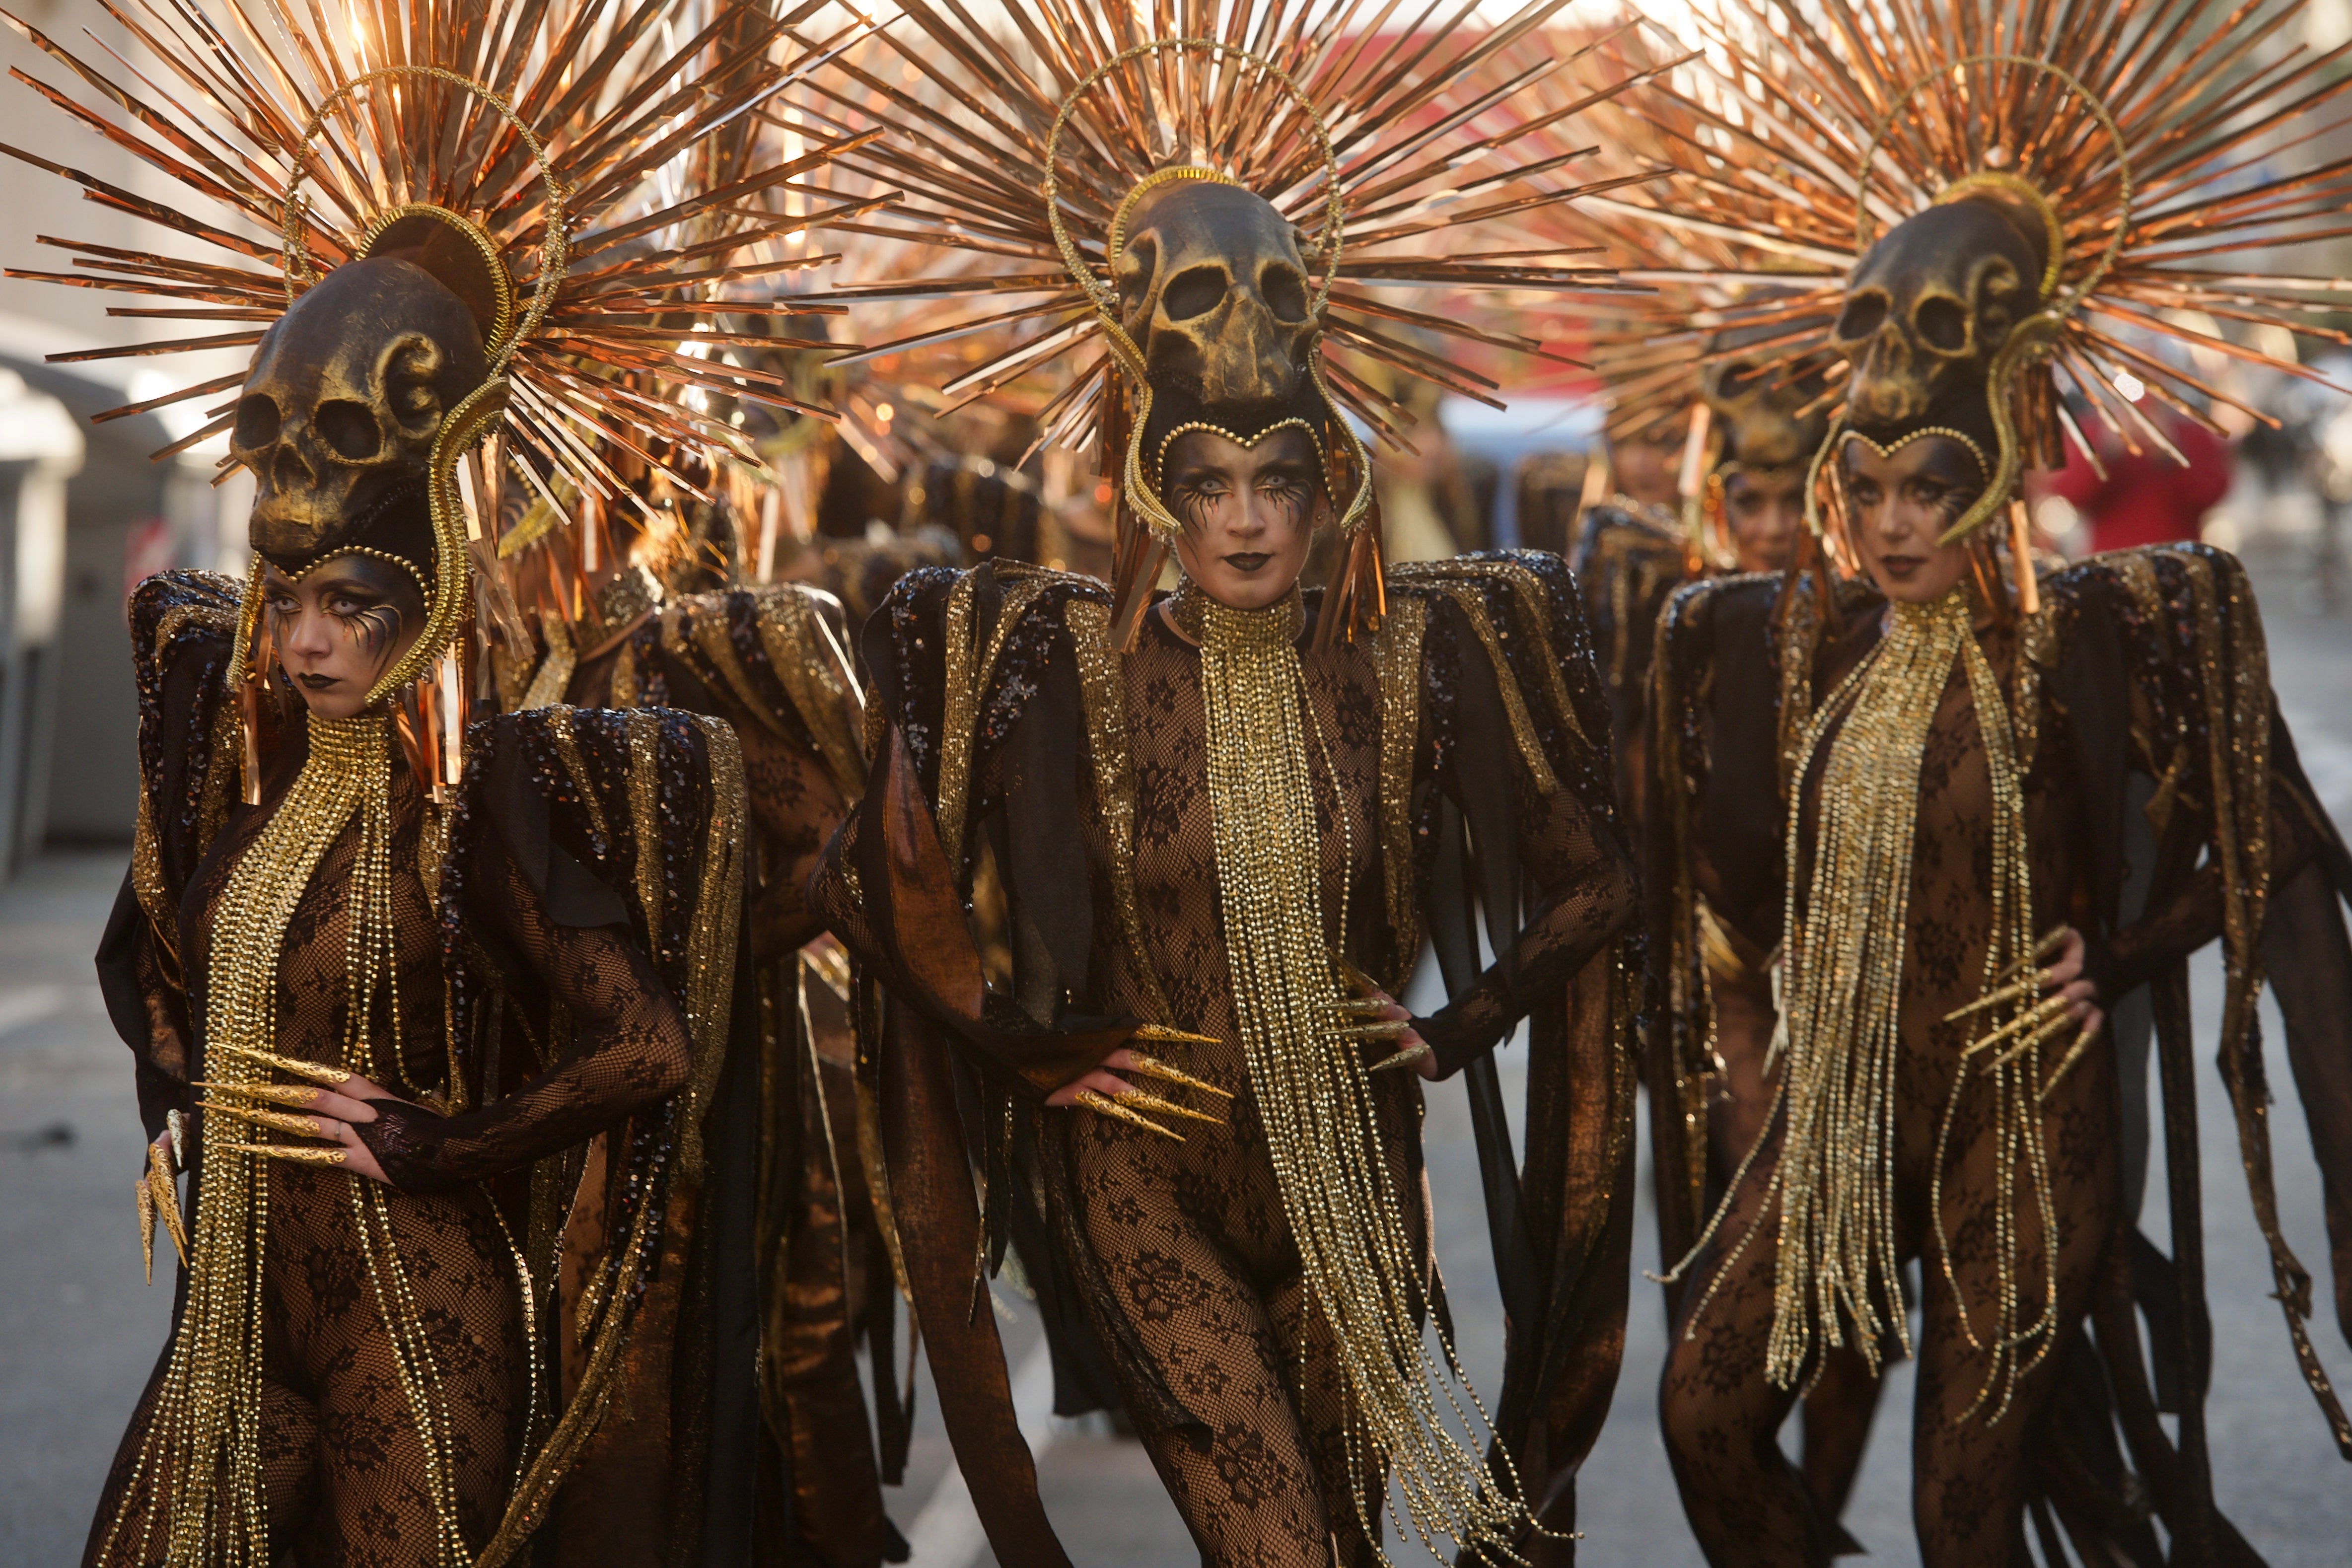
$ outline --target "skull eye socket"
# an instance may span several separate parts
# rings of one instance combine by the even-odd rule
[[[1213,267],[1195,267],[1181,273],[1168,284],[1161,296],[1162,309],[1171,321],[1188,320],[1206,313],[1222,301],[1227,290],[1227,278],[1221,268]]]
[[[1874,290],[1856,294],[1850,299],[1840,316],[1835,331],[1840,339],[1851,341],[1873,336],[1884,323],[1887,314],[1888,301],[1885,295]]]
[[[1968,338],[1967,313],[1958,301],[1943,296],[1932,296],[1920,301],[1914,312],[1915,328],[1921,338],[1934,348],[1946,353],[1957,353],[1966,348]]]
[[[277,441],[281,428],[281,415],[274,399],[257,394],[244,397],[238,404],[232,437],[233,444],[249,450],[269,447]]]
[[[1305,278],[1285,264],[1276,263],[1267,266],[1260,275],[1260,290],[1273,314],[1285,323],[1305,321],[1308,315]]]
[[[326,444],[341,458],[357,462],[374,457],[382,446],[382,436],[375,416],[366,405],[349,400],[328,400],[318,406],[312,422]]]

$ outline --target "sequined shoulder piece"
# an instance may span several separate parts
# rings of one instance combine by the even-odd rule
[[[690,671],[732,722],[755,724],[814,749],[845,795],[854,798],[864,784],[864,698],[848,657],[846,616],[839,601],[824,590],[795,584],[774,584],[687,595],[665,606],[658,618],[658,645],[663,657]]]
[[[1418,595],[1437,614],[1457,616],[1485,651],[1495,671],[1517,743],[1538,787],[1547,792],[1564,784],[1604,816],[1615,815],[1609,719],[1574,579],[1559,556],[1537,551],[1496,551],[1395,566],[1391,573],[1391,595]]]
[[[911,574],[894,589],[868,629],[866,650],[883,715],[898,725],[933,802],[942,841],[958,857],[970,818],[971,787],[1034,697],[1046,662],[1071,647],[1066,610],[1074,602],[1108,603],[1108,590],[1097,578],[1000,561],[961,573],[934,571]]]
[[[177,568],[147,578],[134,589],[128,607],[138,702],[141,784],[134,843],[133,884],[142,907],[169,945],[182,890],[235,799],[240,762],[236,706],[226,700],[241,585],[233,578],[208,572]]]

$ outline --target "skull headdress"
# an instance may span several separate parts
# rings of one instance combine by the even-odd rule
[[[1191,36],[1137,39],[1121,20],[1107,38],[1091,9],[1049,0],[1047,24],[1023,34],[1045,58],[1024,63],[958,15],[924,9],[881,40],[941,107],[925,121],[930,153],[991,175],[947,192],[917,157],[877,146],[841,160],[911,192],[898,221],[928,243],[972,252],[980,262],[961,274],[857,289],[863,301],[932,301],[963,293],[989,302],[984,318],[872,345],[844,364],[995,331],[1003,336],[945,384],[950,397],[986,395],[1061,363],[1071,371],[1039,413],[1044,444],[1096,447],[1119,518],[1114,586],[1128,627],[1181,524],[1159,499],[1160,460],[1176,435],[1207,426],[1250,443],[1278,428],[1302,428],[1321,452],[1328,498],[1347,547],[1323,635],[1380,614],[1382,578],[1369,447],[1407,439],[1408,405],[1379,389],[1400,374],[1496,405],[1497,383],[1411,339],[1412,332],[1548,358],[1538,340],[1482,327],[1455,303],[1485,289],[1614,289],[1611,269],[1481,258],[1462,226],[1563,203],[1585,189],[1552,178],[1564,158],[1521,159],[1467,114],[1422,114],[1539,22],[1541,6],[1491,31],[1412,43],[1381,33],[1375,7],[1349,0],[1303,17],[1232,6]],[[860,89],[818,79],[830,114],[869,111]],[[989,261],[1009,256],[1060,258],[1059,273]],[[1422,309],[1406,289],[1451,292],[1445,313]],[[1011,310],[995,302],[1011,293],[1045,297]],[[1460,172],[1474,156],[1483,171],[1465,186]]]
[[[552,507],[635,500],[606,460],[624,450],[691,493],[713,450],[759,464],[747,438],[682,390],[817,413],[758,352],[782,336],[791,308],[763,298],[758,319],[776,331],[723,333],[735,354],[707,353],[727,301],[713,295],[756,245],[806,227],[807,216],[761,213],[760,192],[825,162],[840,144],[823,142],[794,163],[710,188],[718,160],[698,154],[790,80],[772,19],[704,36],[681,54],[632,47],[650,28],[672,25],[658,5],[625,15],[580,0],[517,10],[501,3],[412,23],[403,12],[372,19],[380,35],[413,40],[402,64],[352,68],[338,38],[301,37],[275,47],[285,16],[254,18],[235,0],[234,27],[159,22],[160,79],[188,81],[205,108],[201,115],[165,96],[161,110],[131,118],[111,112],[141,97],[37,33],[32,41],[96,89],[100,108],[74,108],[120,142],[260,233],[257,238],[152,206],[143,216],[225,250],[235,265],[89,247],[71,282],[200,303],[172,314],[236,323],[226,336],[122,349],[123,353],[256,344],[244,384],[184,445],[222,433],[257,483],[249,535],[256,554],[240,658],[255,623],[262,562],[292,575],[355,549],[397,563],[419,581],[429,606],[425,632],[370,695],[382,701],[446,660],[471,619],[468,537],[498,544],[499,491],[511,474]],[[184,151],[219,135],[215,121],[233,127],[235,161]],[[440,770],[454,780],[459,723],[451,715]],[[226,66],[194,76],[171,57],[178,52]],[[226,390],[212,380],[141,409]],[[114,188],[47,163],[111,204]],[[435,685],[463,697],[463,671],[443,671]],[[257,272],[250,260],[276,255],[283,267]]]
[[[2345,84],[2231,68],[2274,20],[2261,8],[2187,7],[2160,23],[2142,5],[1933,2],[1925,8],[1864,0],[1848,26],[1822,30],[1797,0],[1765,0],[1735,19],[1696,23],[1734,68],[1693,75],[1685,99],[1719,123],[1743,126],[1703,175],[1711,215],[1703,258],[1688,258],[1681,232],[1635,262],[1685,323],[1681,352],[1790,383],[1825,374],[1832,450],[1858,438],[1887,449],[1936,430],[1976,450],[1987,485],[1947,537],[1961,539],[2010,509],[2024,468],[2062,462],[2068,443],[2093,449],[2080,420],[2102,425],[2131,450],[2172,448],[2142,405],[2152,398],[2211,427],[2218,403],[2261,416],[2191,370],[2182,347],[2210,348],[2298,375],[2309,373],[2221,338],[2215,321],[2266,323],[2319,334],[2328,280],[2265,274],[2238,249],[2289,244],[2339,222],[2352,175],[2340,163],[2295,171],[2261,150],[2315,135],[2319,112]],[[1818,524],[1839,511],[1833,475],[1817,461],[1807,503]],[[1671,209],[1680,193],[1672,182],[1626,193],[1624,206]],[[2034,54],[2002,52],[1999,40],[2029,40]]]

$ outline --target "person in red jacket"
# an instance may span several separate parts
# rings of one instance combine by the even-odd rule
[[[2205,427],[2151,400],[2143,400],[2138,408],[2179,451],[2180,462],[2136,431],[2137,455],[2095,421],[2078,421],[2097,443],[2100,475],[2077,445],[2068,442],[2068,465],[2043,479],[2046,493],[2063,498],[2083,514],[2095,552],[2200,539],[2202,516],[2225,496],[2232,479],[2231,447]]]

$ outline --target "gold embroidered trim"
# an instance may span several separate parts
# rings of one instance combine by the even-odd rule
[[[577,661],[575,648],[568,626],[554,610],[541,610],[541,626],[548,650],[521,697],[520,707],[524,710],[546,708],[563,703]]]
[[[1172,1016],[1145,941],[1134,884],[1133,863],[1137,785],[1128,727],[1121,659],[1109,642],[1109,607],[1095,601],[1073,597],[1065,606],[1065,622],[1070,633],[1077,668],[1097,803],[1109,844],[1108,864],[1104,868],[1121,935],[1150,1017],[1160,1020]]]
[[[1003,646],[1030,606],[1051,582],[1051,577],[1020,578],[1003,584],[1003,597],[986,645],[976,661],[972,658],[971,601],[975,578],[968,573],[958,584],[948,604],[946,700],[941,736],[938,816],[942,845],[953,864],[961,865],[969,805],[970,773],[978,714]]]
[[[814,738],[837,786],[851,799],[863,792],[866,766],[858,738],[863,721],[863,696],[847,657],[809,589],[781,585],[758,591],[753,619],[761,646],[801,720]]]
[[[628,710],[625,724],[629,758],[626,784],[636,847],[635,869],[637,897],[645,915],[649,947],[658,954],[664,937],[664,899],[659,837],[656,740],[659,721],[649,710]]]
[[[1560,787],[1532,724],[1524,696],[1486,611],[1484,597],[1467,584],[1442,582],[1438,589],[1452,598],[1462,610],[1486,650],[1495,673],[1507,722],[1538,790],[1547,795]]]
[[[1380,837],[1388,915],[1398,962],[1408,966],[1419,952],[1421,939],[1418,902],[1414,885],[1411,797],[1420,738],[1423,647],[1428,605],[1417,594],[1392,594],[1389,617],[1372,637],[1372,653],[1382,706],[1379,785]]]
[[[724,720],[695,713],[689,717],[704,736],[710,795],[701,878],[688,933],[686,988],[679,1000],[692,1041],[693,1066],[687,1097],[679,1110],[681,1128],[678,1179],[698,1183],[705,1173],[703,1124],[726,1058],[737,953],[736,936],[744,875],[746,795],[739,738]],[[639,864],[660,860],[660,845],[640,837]]]
[[[572,723],[575,710],[559,705],[547,712],[549,731],[560,756],[574,783],[574,791],[582,802],[594,833],[610,843],[612,831],[593,781],[589,773]]]

